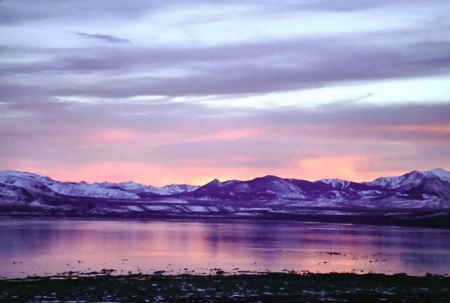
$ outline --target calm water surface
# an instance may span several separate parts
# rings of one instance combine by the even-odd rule
[[[156,270],[164,270],[170,273],[181,273],[189,270],[198,273],[208,273],[214,268],[230,271],[244,270],[257,271],[307,270],[314,272],[365,272],[390,273],[403,272],[414,275],[422,275],[426,273],[450,274],[450,231],[446,230],[377,226],[348,225],[344,224],[264,222],[226,222],[222,223],[173,221],[168,222],[56,220],[29,220],[3,219],[0,223],[0,276],[11,278],[33,275],[50,275],[70,271],[98,271],[102,269],[115,269],[119,275],[130,272],[152,273]]]

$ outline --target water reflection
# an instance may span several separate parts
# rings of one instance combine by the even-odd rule
[[[237,268],[244,270],[308,270],[314,272],[344,271],[393,273],[402,272],[418,275],[428,272],[442,274],[450,272],[450,231],[412,228],[364,226],[337,224],[327,224],[267,222],[156,222],[116,221],[48,220],[5,220],[0,223],[0,276],[21,277],[28,275],[54,274],[66,271],[89,271],[113,268],[119,273],[137,272],[150,273],[156,270],[164,270],[174,273],[184,272],[185,268],[201,273],[207,273],[213,268],[220,268],[227,271]]]

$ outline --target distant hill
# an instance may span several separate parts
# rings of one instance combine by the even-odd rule
[[[147,217],[164,215],[239,216],[243,217],[266,216],[326,216],[359,217],[368,215],[401,218],[420,211],[427,218],[439,217],[450,212],[450,172],[438,168],[427,171],[413,171],[400,176],[378,178],[371,182],[355,182],[337,179],[324,179],[313,182],[296,179],[287,179],[269,175],[245,181],[231,180],[222,182],[216,179],[202,186],[181,185],[175,184],[159,187],[130,182],[113,183],[109,182],[89,184],[85,182],[61,182],[39,175],[25,172],[5,171],[0,172],[0,213],[33,213],[79,215],[137,215]]]

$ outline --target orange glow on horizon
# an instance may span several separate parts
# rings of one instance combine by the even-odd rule
[[[387,170],[382,172],[378,171],[370,171],[369,164],[372,159],[359,155],[342,157],[320,157],[301,160],[289,167],[282,167],[270,170],[259,168],[237,167],[210,167],[194,161],[188,165],[176,166],[155,165],[139,162],[101,162],[92,164],[80,165],[63,169],[59,167],[44,167],[35,162],[27,160],[21,160],[15,161],[14,170],[31,172],[46,176],[58,181],[69,181],[76,182],[85,181],[90,183],[107,181],[116,182],[134,181],[145,185],[162,186],[175,183],[180,184],[203,185],[216,178],[223,182],[231,179],[248,180],[267,175],[274,175],[284,178],[293,178],[313,181],[328,178],[336,178],[359,182],[370,181],[382,176],[390,176],[401,175],[408,172]]]
[[[201,133],[196,133],[190,128],[177,133],[170,130],[154,133],[136,132],[126,128],[110,128],[93,131],[79,139],[74,145],[67,145],[68,156],[53,162],[56,148],[52,147],[46,152],[29,154],[31,158],[26,156],[6,158],[1,168],[40,174],[59,181],[85,181],[90,183],[106,181],[115,182],[133,181],[148,185],[161,186],[175,183],[180,184],[203,185],[214,179],[224,181],[233,179],[248,180],[267,175],[274,175],[284,178],[293,178],[313,181],[328,178],[338,178],[357,182],[370,181],[380,177],[402,175],[414,169],[425,170],[437,167],[450,170],[444,157],[433,159],[429,161],[397,163],[397,159],[410,158],[419,159],[415,152],[426,144],[436,142],[441,146],[448,147],[448,143],[442,144],[450,133],[450,125],[404,125],[364,126],[357,128],[346,126],[332,127],[328,125],[298,125],[291,128],[276,129],[268,126],[260,128],[244,127],[240,129],[207,129]],[[383,140],[378,136],[384,132],[391,133],[393,139]],[[222,141],[227,149],[221,151],[221,146],[216,147],[216,141]],[[84,155],[90,156],[93,147],[92,158],[83,159],[77,151],[82,151]],[[73,138],[66,137],[63,143],[74,142]],[[419,136],[409,138],[410,133],[423,133]],[[241,154],[240,149],[243,141],[246,145]],[[259,147],[259,141],[265,142]],[[283,150],[285,144],[288,150]],[[335,142],[337,147],[333,150]]]

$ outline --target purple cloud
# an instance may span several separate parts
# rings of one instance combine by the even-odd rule
[[[81,32],[77,32],[76,35],[86,39],[90,39],[104,41],[110,43],[130,43],[131,41],[127,39],[124,39],[116,37],[111,35],[99,34],[90,34]]]

